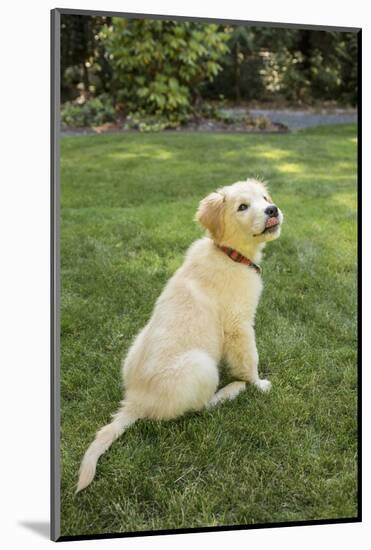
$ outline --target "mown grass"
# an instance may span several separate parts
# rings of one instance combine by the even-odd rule
[[[289,135],[170,134],[142,135],[136,134],[65,138],[62,143],[61,301],[62,491],[62,535],[72,535],[353,517],[357,516],[357,437],[356,414],[357,386],[356,351],[356,128],[349,126],[313,129]],[[199,199],[210,190],[251,175],[268,179],[273,198],[286,214],[281,239],[268,245],[263,265],[264,291],[257,315],[256,329],[262,374],[273,382],[272,393],[264,396],[251,387],[237,399],[214,410],[190,414],[171,422],[140,421],[123,435],[99,462],[96,479],[88,490],[74,497],[79,461],[98,428],[109,421],[121,398],[120,361],[136,332],[144,325],[165,282],[181,263],[186,248],[202,233],[192,220]]]

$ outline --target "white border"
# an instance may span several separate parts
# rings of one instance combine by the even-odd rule
[[[0,233],[1,237],[1,291],[2,351],[1,434],[1,541],[5,548],[39,548],[53,543],[25,524],[38,522],[44,525],[49,519],[49,216],[49,193],[50,9],[57,7],[151,13],[294,23],[363,27],[364,79],[363,106],[364,149],[363,161],[364,213],[371,207],[369,189],[366,184],[370,179],[367,150],[367,130],[370,126],[370,110],[367,99],[371,97],[368,66],[370,46],[369,16],[364,1],[328,3],[316,1],[307,2],[267,0],[263,3],[244,3],[232,0],[217,5],[210,0],[201,3],[194,0],[180,1],[114,1],[80,0],[78,4],[40,0],[34,3],[24,1],[2,7],[1,58],[1,115],[2,156]],[[330,546],[348,550],[351,545],[366,549],[366,533],[370,534],[370,476],[368,472],[370,462],[370,442],[367,427],[370,410],[369,388],[370,378],[367,367],[367,328],[370,294],[365,283],[364,294],[364,409],[364,524],[285,528],[250,531],[213,533],[96,541],[70,542],[69,545],[123,545],[127,548],[169,548],[176,544],[181,548],[223,545],[294,549]],[[364,281],[369,280],[370,236],[366,234],[371,228],[364,223]]]

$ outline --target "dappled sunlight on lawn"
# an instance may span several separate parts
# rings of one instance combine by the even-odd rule
[[[191,488],[197,495],[195,509],[188,509],[189,518],[198,515],[200,503],[210,498],[209,488],[227,472],[234,487],[239,487],[240,466],[254,482],[251,492],[241,491],[238,496],[243,505],[231,521],[246,517],[245,502],[252,503],[251,517],[256,518],[256,498],[263,504],[272,500],[266,486],[278,491],[276,510],[294,494],[294,504],[289,519],[300,519],[305,512],[311,517],[353,517],[356,490],[355,445],[356,260],[357,154],[354,127],[277,135],[207,134],[197,133],[122,134],[63,139],[61,146],[61,219],[62,435],[62,498],[64,515],[95,526],[102,516],[105,530],[113,517],[126,522],[129,505],[137,513],[135,526],[166,526],[170,499],[177,498],[181,515]],[[181,265],[188,246],[204,232],[193,220],[200,199],[215,188],[259,174],[267,181],[272,197],[285,214],[281,238],[266,247],[263,263],[264,288],[256,320],[262,371],[274,381],[274,391],[264,400],[250,388],[231,406],[187,417],[171,423],[140,422],[119,441],[101,463],[95,483],[77,499],[73,496],[80,460],[88,440],[120,398],[120,365],[134,335],[144,326],[161,291],[171,275]],[[150,506],[159,486],[167,490],[162,510]],[[194,464],[195,482],[186,486],[180,474]],[[139,523],[143,509],[149,510],[154,523]],[[174,459],[181,449],[182,454],[174,470]],[[102,496],[105,485],[113,490]],[[173,480],[181,481],[176,493]],[[200,474],[205,485],[196,484]],[[262,471],[267,482],[261,487]],[[236,454],[235,440],[242,453]]]
[[[254,153],[259,157],[265,158],[271,160],[281,160],[291,156],[292,152],[284,149],[272,148],[268,146],[263,145],[254,147]]]
[[[95,207],[130,207],[146,204],[151,205],[190,200],[195,208],[199,199],[205,194],[221,186],[250,177],[256,177],[267,181],[273,194],[286,185],[291,192],[322,196],[332,194],[338,185],[342,187],[350,180],[352,186],[356,176],[356,146],[348,142],[351,134],[346,134],[343,139],[330,128],[324,136],[325,129],[321,129],[321,136],[303,132],[298,135],[247,135],[187,133],[122,134],[64,139],[62,143],[62,196],[63,206],[78,208]]]
[[[333,167],[337,170],[344,170],[348,172],[355,169],[354,162],[344,161],[339,161],[335,163],[334,163]]]
[[[287,163],[289,162],[285,163],[278,164],[276,168],[281,172],[283,173],[296,174],[304,172],[306,168],[302,165],[300,165],[296,163]]]
[[[332,200],[338,204],[339,204],[348,208],[350,212],[355,213],[357,208],[357,198],[355,194],[353,193],[335,193],[333,196]]]
[[[348,182],[351,177],[349,174],[339,174],[332,170],[332,173],[327,174],[323,174],[321,171],[317,172],[311,171],[313,172],[307,172],[300,175],[300,180],[308,180],[314,183],[323,182],[337,182],[344,181]]]
[[[168,160],[173,158],[173,153],[168,150],[162,148],[156,147],[138,147],[135,151],[135,148],[132,152],[128,151],[121,151],[113,152],[107,155],[108,157],[113,159],[130,160],[150,159],[161,160]]]

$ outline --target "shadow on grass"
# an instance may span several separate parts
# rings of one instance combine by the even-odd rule
[[[330,134],[326,141],[326,134],[304,133],[299,135],[277,136],[262,136],[198,135],[196,140],[192,135],[183,135],[103,136],[94,140],[81,138],[63,141],[61,158],[62,168],[62,194],[64,206],[77,207],[93,206],[128,207],[148,204],[152,206],[169,202],[187,200],[191,197],[200,199],[203,195],[220,186],[248,177],[257,176],[268,180],[277,191],[284,189],[287,182],[284,178],[290,178],[287,191],[292,192],[300,191],[305,194],[320,193],[324,196],[331,196],[330,186],[324,189],[325,182],[342,182],[352,169],[356,175],[355,156],[342,135]],[[70,181],[68,189],[63,185],[63,181]],[[354,128],[349,130],[349,135],[354,135]],[[157,193],[152,193],[155,181]],[[233,168],[233,177],[231,181],[231,164]]]

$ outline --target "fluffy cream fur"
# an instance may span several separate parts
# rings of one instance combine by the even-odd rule
[[[270,382],[258,378],[258,354],[255,342],[254,318],[262,288],[261,276],[252,268],[233,261],[217,247],[216,243],[234,248],[254,262],[259,264],[265,242],[279,237],[283,214],[278,210],[279,225],[272,231],[264,232],[268,217],[264,210],[272,203],[264,184],[255,180],[248,180],[218,189],[202,200],[196,214],[196,220],[208,230],[208,235],[194,242],[188,250],[183,264],[170,279],[156,302],[151,318],[135,339],[123,363],[123,377],[125,389],[125,398],[111,423],[102,428],[86,452],[81,465],[77,491],[82,490],[90,484],[95,474],[97,460],[122,433],[128,427],[139,418],[172,419],[186,412],[212,406],[227,399],[232,399],[245,388],[247,382],[254,384],[263,391],[270,390]],[[236,381],[217,391],[219,381],[218,364],[224,356]],[[239,210],[240,204],[247,204],[247,209]]]

